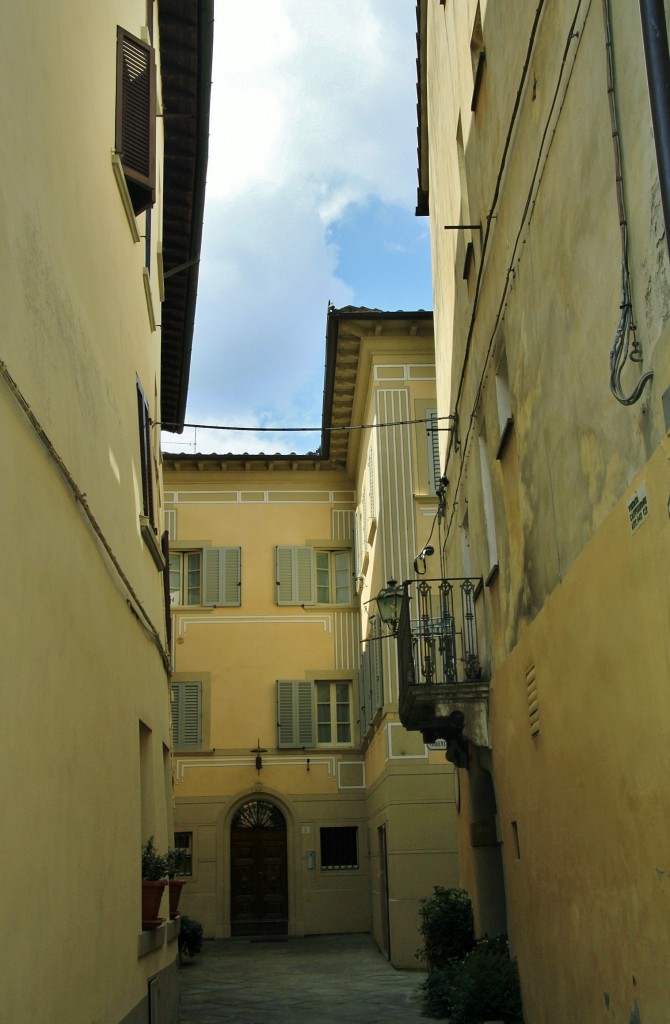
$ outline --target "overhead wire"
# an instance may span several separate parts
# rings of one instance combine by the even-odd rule
[[[623,167],[615,88],[615,71],[610,4],[608,0],[602,0],[603,17],[606,42],[607,86],[615,165],[616,189],[621,241],[621,290],[622,296],[619,319],[610,353],[610,390],[619,403],[628,407],[638,401],[647,382],[653,378],[653,371],[647,371],[639,379],[629,395],[624,392],[621,382],[621,376],[627,361],[642,363],[642,348],[636,336],[636,327],[633,314],[632,284],[628,259],[628,227],[623,174]]]
[[[455,418],[451,415],[446,415],[379,423],[333,426],[303,427],[268,427],[191,423],[184,423],[184,428],[237,432],[270,433],[296,433],[301,432],[316,433],[327,432],[331,433],[378,429],[417,424],[429,424],[437,420],[450,420]],[[151,426],[163,427],[163,422],[151,420]],[[454,428],[447,427],[439,429],[450,430]]]

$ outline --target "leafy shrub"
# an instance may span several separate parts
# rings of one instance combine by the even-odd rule
[[[202,947],[203,933],[203,928],[200,923],[186,916],[182,915],[178,940],[179,953],[184,956],[193,957],[200,953]]]
[[[451,1024],[479,1024],[483,1021],[498,1019],[504,1020],[506,1024],[523,1024],[521,1000],[517,968],[506,952],[499,952],[484,946],[475,949],[458,965],[452,979],[451,1002]]]
[[[492,953],[497,953],[509,956],[509,945],[507,936],[503,934],[491,937],[486,936],[480,939],[476,940],[475,947],[477,949]]]
[[[453,999],[456,986],[456,977],[461,967],[462,961],[454,959],[446,962],[443,967],[433,969],[427,976],[421,985],[422,1003],[423,1012],[428,1016],[441,1019],[450,1017],[453,1007]]]
[[[462,959],[474,946],[474,924],[471,900],[467,892],[463,889],[435,886],[433,895],[420,901],[419,908],[420,925],[419,930],[424,940],[424,948],[416,953],[419,959],[427,960],[432,969],[445,967],[449,961]]]

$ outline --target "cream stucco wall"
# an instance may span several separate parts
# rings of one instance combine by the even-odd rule
[[[451,771],[442,752],[428,754],[420,738],[406,732],[398,720],[394,641],[380,641],[385,678],[383,703],[367,731],[359,722],[360,628],[367,629],[368,602],[394,570],[403,579],[410,573],[418,537],[427,529],[423,509],[436,503],[429,493],[425,424],[404,424],[351,433],[348,468],[336,468],[312,459],[226,457],[204,460],[197,457],[165,456],[164,473],[167,507],[176,514],[176,534],[171,540],[172,551],[207,545],[232,545],[241,547],[241,606],[220,608],[173,607],[175,680],[203,679],[209,707],[203,707],[202,751],[178,751],[175,758],[176,829],[193,832],[194,874],[182,897],[184,910],[202,921],[207,935],[230,935],[230,827],[235,810],[248,799],[267,799],[279,806],[287,822],[289,934],[370,931],[396,966],[418,968],[418,900],[438,884],[454,884],[458,876]],[[355,423],[381,423],[418,418],[435,403],[431,329],[409,338],[409,325],[386,325],[367,324],[353,341],[358,357],[352,416]],[[336,679],[352,681],[353,737],[349,746],[281,750],[277,745],[275,693],[277,679]],[[339,546],[352,552],[352,605],[277,606],[275,590],[275,545]],[[323,871],[319,860],[319,828],[342,824],[358,828],[359,864],[354,871]],[[265,750],[261,772],[257,772],[252,751],[258,741]],[[380,856],[380,831],[386,832],[386,888]],[[341,324],[341,339],[347,344],[347,331],[361,325]],[[361,530],[356,566],[353,531]],[[363,538],[363,501],[369,517]]]
[[[506,924],[519,965],[527,1024],[620,1019],[659,1023],[667,1018],[668,933],[661,915],[666,835],[668,590],[662,566],[668,543],[667,425],[661,399],[670,382],[667,336],[670,275],[658,193],[638,5],[611,3],[618,117],[622,151],[635,323],[643,361],[626,365],[622,381],[629,392],[644,370],[653,369],[655,379],[635,405],[619,405],[609,390],[609,351],[620,314],[620,236],[606,73],[603,5],[558,2],[517,6],[512,20],[506,2],[428,5],[426,47],[438,401],[441,413],[458,412],[461,447],[449,450],[445,552],[452,573],[463,571],[467,559],[485,578],[491,566],[491,533],[495,540],[497,570],[477,602],[491,684],[489,705],[491,749],[471,750],[471,771],[460,773],[459,843],[463,884],[472,892],[480,933],[494,920]],[[487,66],[474,113],[470,45],[479,8]],[[444,224],[464,223],[465,189],[470,218],[484,229],[473,233],[474,268],[464,281],[465,232],[444,231]],[[648,518],[633,532],[627,505],[646,488]],[[501,442],[501,377],[508,388],[513,427]],[[459,117],[463,144],[460,167],[457,141]]]
[[[40,3],[29,15],[18,6],[4,11],[0,66],[0,106],[4,139],[0,188],[0,287],[3,322],[2,360],[33,420],[15,397],[6,376],[0,382],[3,568],[2,621],[4,749],[10,771],[2,798],[4,877],[0,907],[12,937],[5,949],[0,1017],[6,1022],[121,1021],[147,1001],[148,978],[174,968],[176,941],[141,956],[140,844],[150,833],[165,848],[171,826],[168,683],[161,651],[165,638],[161,577],[140,533],[141,500],[136,379],[140,380],[156,419],[160,339],[150,326],[143,280],[144,244],[133,242],[112,169],[117,24],[140,36],[147,9],[142,1],[97,6],[72,1],[65,6]],[[148,730],[141,764],[140,723]],[[158,309],[158,285],[154,274],[151,291]],[[84,502],[95,520],[94,528],[81,509]],[[155,479],[156,507],[160,506],[160,480]]]

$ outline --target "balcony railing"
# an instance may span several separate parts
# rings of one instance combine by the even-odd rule
[[[405,582],[397,630],[399,677],[399,708],[401,721],[408,729],[421,731],[426,741],[446,739],[449,759],[460,764],[467,760],[466,738],[480,745],[488,745],[487,711],[488,681],[481,662],[476,619],[475,598],[481,588],[481,580],[474,578],[446,579],[410,581]]]

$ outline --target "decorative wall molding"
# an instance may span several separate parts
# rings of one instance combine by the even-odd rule
[[[176,756],[174,760],[175,770],[175,783],[183,783],[186,771],[196,769],[249,767],[255,770],[255,756],[232,756],[184,757]],[[336,761],[334,757],[322,756],[305,753],[298,756],[263,756],[263,767],[289,767],[299,766],[307,770],[308,759],[310,772],[315,768],[325,768],[329,779],[334,780],[336,776]]]
[[[288,624],[321,625],[324,634],[333,635],[333,616],[329,614],[313,615],[308,612],[304,612],[300,615],[260,615],[256,616],[230,615],[211,615],[207,616],[175,614],[176,632],[178,637],[185,637],[189,626],[194,625],[255,625],[262,624],[283,625]]]

